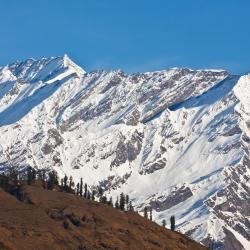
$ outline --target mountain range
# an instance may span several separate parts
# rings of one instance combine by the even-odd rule
[[[44,58],[39,60],[31,59],[16,62],[0,68],[0,172],[6,172],[10,165],[21,170],[29,166],[38,169],[44,168],[57,170],[61,178],[66,174],[78,182],[81,177],[92,190],[102,188],[105,194],[115,199],[121,192],[129,194],[137,211],[143,212],[145,206],[153,208],[153,219],[160,224],[164,218],[169,222],[170,215],[175,215],[177,229],[197,241],[208,246],[213,240],[217,249],[250,249],[250,160],[249,156],[250,142],[250,74],[236,75],[224,70],[194,70],[187,68],[172,68],[167,70],[143,73],[127,74],[120,70],[86,72],[67,56]]]

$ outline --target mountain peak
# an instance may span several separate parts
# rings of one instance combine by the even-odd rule
[[[51,79],[53,77],[63,73],[64,76],[69,75],[75,73],[78,77],[82,77],[86,72],[69,58],[67,54],[56,57],[42,58],[37,60],[32,58],[24,61],[18,61],[8,66],[8,68],[12,73],[15,76],[20,79],[22,79],[28,82],[36,82],[41,80],[43,81]]]
[[[5,67],[1,68],[0,69],[0,82],[5,82],[12,81],[16,80],[16,78],[8,68],[6,65]]]
[[[87,72],[84,70],[70,59],[70,57],[66,54],[65,53],[62,57],[58,57],[61,58],[63,61],[62,60],[64,67],[68,67],[75,70],[79,77],[85,74]]]
[[[67,55],[69,54],[64,54],[62,57],[65,63],[70,62],[68,61],[73,62],[69,56]]]

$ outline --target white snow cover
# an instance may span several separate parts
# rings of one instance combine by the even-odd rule
[[[246,75],[245,75],[240,78],[238,84],[235,86],[234,91],[235,94],[240,101],[240,105],[243,109],[249,116],[250,112],[250,97],[249,99],[250,93],[250,74]]]
[[[250,96],[250,76],[236,76],[222,70],[197,70],[174,68],[168,70],[129,75],[124,74],[121,70],[111,71],[96,71],[87,73],[74,63],[66,56],[38,60],[30,59],[12,64],[0,69],[0,171],[6,171],[8,164],[13,164],[21,169],[28,165],[37,168],[56,168],[61,178],[64,174],[72,175],[76,182],[82,177],[91,189],[101,185],[108,196],[112,195],[114,199],[122,192],[129,194],[137,210],[143,211],[144,206],[152,206],[154,220],[161,224],[162,218],[168,221],[171,215],[176,215],[177,229],[204,244],[208,244],[212,238],[220,249],[227,240],[224,227],[231,231],[246,250],[249,243],[249,218],[245,208],[249,199],[249,184],[250,172],[248,167]]]

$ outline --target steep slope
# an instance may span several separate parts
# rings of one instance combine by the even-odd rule
[[[164,71],[127,75],[120,71],[97,71],[86,73],[73,63],[68,56],[38,60],[29,60],[4,67],[0,74],[0,133],[0,171],[6,171],[8,166],[17,166],[20,170],[28,165],[37,168],[54,168],[62,175],[72,175],[76,181],[81,177],[94,189],[101,186],[105,192],[115,197],[122,191],[129,194],[139,211],[143,211],[144,206],[152,206],[154,219],[160,223],[163,218],[169,220],[170,215],[176,215],[179,230],[186,233],[191,237],[208,245],[211,240],[215,241],[218,248],[223,249],[233,239],[246,249],[249,245],[250,237],[249,228],[249,112],[248,101],[250,85],[249,75],[240,77],[232,75],[225,71],[209,70],[196,70],[175,68]]]
[[[103,204],[81,198],[70,194],[45,190],[35,187],[23,187],[26,199],[30,203],[23,203],[0,189],[0,249],[4,250],[51,249],[55,250],[83,249],[88,250],[93,249],[97,250],[106,249],[128,249],[135,250],[139,249],[192,250],[205,250],[206,248],[182,235],[163,228],[152,222],[143,218],[134,212],[123,212]],[[69,225],[65,228],[65,224]]]

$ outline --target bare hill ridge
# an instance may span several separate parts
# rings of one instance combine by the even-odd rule
[[[204,250],[207,248],[179,233],[171,231],[160,226],[155,223],[145,219],[134,212],[124,212],[108,206],[104,204],[78,197],[72,194],[54,191],[45,190],[35,186],[23,186],[22,191],[24,195],[24,202],[20,201],[13,196],[0,189],[0,250],[30,250],[34,249],[38,250],[51,249],[69,250],[82,249],[90,250],[107,249],[155,249],[178,250]]]

